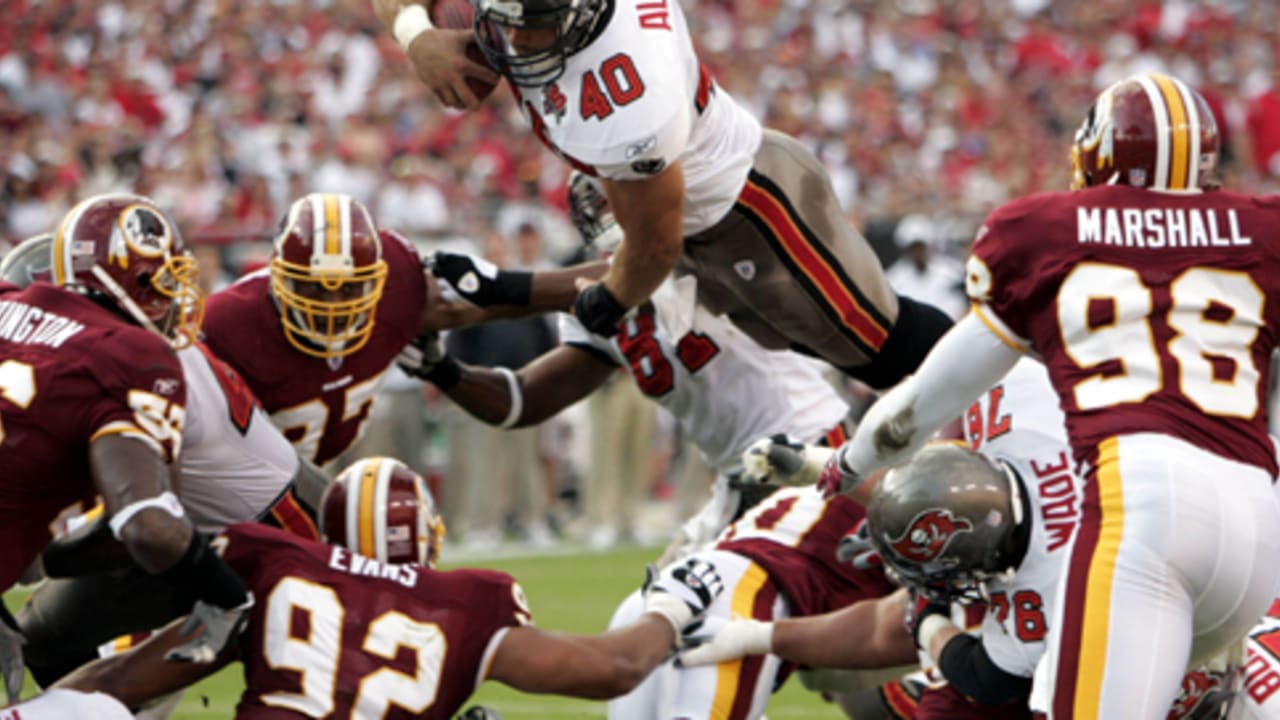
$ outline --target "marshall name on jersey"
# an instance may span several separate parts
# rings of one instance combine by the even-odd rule
[[[61,512],[82,513],[96,492],[91,479],[88,448],[93,440],[111,433],[135,438],[154,448],[166,462],[178,457],[185,414],[186,388],[180,363],[165,338],[123,320],[87,298],[40,282],[24,290],[0,282],[0,469],[0,578],[0,589],[11,586],[50,540],[52,524]]]
[[[717,86],[695,53],[682,10],[676,0],[605,0],[604,29],[584,48],[567,58],[564,73],[557,81],[540,88],[514,87],[518,102],[540,140],[577,169],[613,180],[640,179],[658,174],[676,162],[681,162],[685,185],[684,234],[689,235],[710,227],[729,211],[742,188],[763,134],[759,122]]]
[[[727,474],[741,470],[741,452],[755,439],[779,432],[814,443],[846,416],[848,409],[823,378],[817,361],[789,352],[766,351],[724,317],[714,315],[693,301],[692,278],[667,279],[633,317],[621,323],[620,332],[610,339],[589,333],[573,315],[560,315],[560,335],[563,343],[588,348],[627,369],[643,392],[670,412],[715,470]]]
[[[1079,460],[1092,463],[1091,450],[1108,437],[1143,430],[1169,435],[1227,458],[1260,467],[1275,475],[1277,468],[1263,409],[1270,361],[1280,317],[1280,241],[1280,198],[1250,196],[1232,192],[1161,193],[1123,186],[1101,186],[1075,192],[1036,195],[1007,204],[993,213],[979,232],[968,267],[966,286],[983,320],[1009,343],[1020,348],[1034,347],[1050,370]]]
[[[484,670],[507,628],[530,623],[531,617],[519,585],[507,574],[485,570],[438,571],[421,566],[383,564],[321,542],[303,539],[261,524],[239,524],[228,527],[214,543],[258,598],[241,642],[246,684],[236,718],[258,720],[292,717],[376,717],[391,720],[446,720],[452,717],[484,678]]]

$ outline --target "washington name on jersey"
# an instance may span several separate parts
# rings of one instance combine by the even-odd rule
[[[181,367],[165,337],[129,323],[88,298],[41,282],[22,290],[0,282],[3,330],[0,334],[0,536],[0,588],[10,587],[51,539],[51,528],[60,513],[75,514],[86,510],[95,493],[89,459],[89,447],[95,439],[109,434],[137,439],[153,448],[166,463],[178,457],[185,417],[186,387]]]
[[[1035,349],[1053,378],[1077,460],[1093,465],[1097,446],[1108,438],[1141,430],[1169,435],[1231,460],[1258,466],[1275,476],[1278,467],[1267,431],[1264,402],[1271,358],[1280,325],[1280,266],[1280,198],[1251,196],[1222,190],[1186,193],[1158,192],[1124,186],[1100,186],[1074,192],[1040,194],[1009,203],[994,211],[978,234],[965,281],[979,317],[998,335],[1019,349]]]

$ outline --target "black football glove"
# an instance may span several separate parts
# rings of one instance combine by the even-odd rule
[[[406,374],[431,383],[446,392],[456,385],[460,379],[461,369],[456,361],[446,353],[442,340],[436,331],[429,331],[421,334],[408,343],[396,357],[396,363]]]
[[[460,715],[456,720],[502,720],[501,715],[495,710],[481,706],[472,706]]]
[[[595,283],[582,290],[576,297],[573,307],[573,313],[586,328],[591,333],[604,337],[612,337],[618,333],[620,324],[628,309],[619,302],[603,283]]]
[[[425,264],[434,276],[443,283],[442,291],[446,300],[460,299],[478,307],[497,305],[528,306],[531,296],[532,272],[502,270],[483,258],[457,253],[437,251]]]

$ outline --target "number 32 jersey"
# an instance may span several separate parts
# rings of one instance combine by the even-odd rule
[[[230,526],[215,540],[228,564],[245,580],[257,599],[240,646],[247,686],[236,711],[238,720],[281,720],[299,718],[384,718],[388,720],[448,720],[485,679],[485,670],[506,629],[532,621],[519,585],[507,574],[486,570],[438,571],[414,564],[386,565],[329,544],[303,539],[263,525],[247,523]]]
[[[1146,431],[1170,435],[1233,460],[1245,462],[1277,473],[1275,455],[1267,433],[1264,402],[1270,358],[1280,325],[1280,198],[1252,196],[1229,192],[1163,193],[1124,186],[1103,186],[1070,193],[1040,194],[1009,203],[994,212],[978,234],[965,281],[977,313],[996,334],[1018,349],[1034,349],[1047,366],[1067,419],[1067,429],[1078,460],[1088,462],[1100,442],[1115,435]]]

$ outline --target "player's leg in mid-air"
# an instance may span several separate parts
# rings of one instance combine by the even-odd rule
[[[730,213],[712,228],[686,239],[681,268],[698,276],[700,299],[711,308],[725,313],[757,342],[772,349],[794,348],[817,356],[877,389],[890,387],[917,367],[934,343],[953,323],[937,308],[895,295],[887,282],[880,262],[869,244],[846,220],[822,163],[797,140],[780,132],[766,130],[746,185]]]

